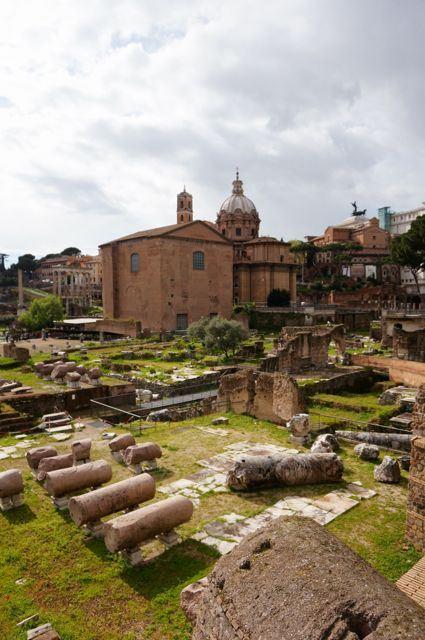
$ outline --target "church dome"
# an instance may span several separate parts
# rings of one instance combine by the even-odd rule
[[[239,178],[239,173],[237,170],[236,178],[233,182],[232,194],[223,201],[218,214],[216,223],[221,233],[229,239],[237,241],[246,241],[258,236],[260,220],[254,202],[244,195],[243,187],[243,183]]]
[[[237,172],[236,178],[233,182],[233,188],[232,193],[229,197],[225,199],[220,208],[220,212],[230,213],[234,213],[238,211],[249,214],[254,213],[258,215],[256,209],[255,205],[252,200],[251,200],[244,195],[243,188],[243,183],[239,178],[239,173]]]

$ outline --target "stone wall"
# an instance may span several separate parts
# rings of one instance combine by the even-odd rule
[[[341,354],[345,349],[344,326],[340,325],[331,326],[323,325],[319,325],[311,327],[283,327],[280,333],[277,346],[261,363],[262,371],[274,372],[279,371],[296,372],[312,368],[326,368],[328,364],[328,351],[331,340],[335,341]]]
[[[219,390],[219,402],[224,411],[231,411],[238,414],[251,414],[254,401],[255,392],[254,369],[243,369],[235,373],[229,375],[225,375],[221,378]]]
[[[259,419],[269,420],[275,423],[282,424],[289,420],[292,416],[305,410],[305,404],[303,395],[295,380],[285,373],[276,373],[256,372],[252,369],[245,369],[233,374],[229,374],[221,377],[217,405],[219,411],[231,411],[235,413],[251,415]]]
[[[409,488],[406,531],[407,538],[413,543],[415,547],[421,551],[425,551],[425,384],[419,389],[417,394],[413,412],[412,431],[415,437],[412,439],[411,458],[409,476]]]
[[[376,381],[382,379],[379,374],[368,368],[356,368],[358,369],[347,370],[342,373],[338,373],[339,369],[335,369],[335,376],[322,380],[314,382],[310,382],[302,386],[302,390],[307,397],[317,393],[328,393],[333,394],[342,391],[348,391],[356,393],[366,392],[371,388]]]
[[[414,331],[406,331],[394,325],[392,340],[392,345],[394,354],[397,358],[420,362],[425,362],[425,329],[421,329]]]
[[[409,477],[409,492],[407,512],[407,518],[406,533],[407,537],[417,549],[423,552],[425,551],[425,437],[416,436],[412,439],[411,458]]]
[[[363,366],[380,369],[384,371],[388,371],[389,379],[394,382],[408,386],[417,387],[425,383],[425,363],[403,360],[396,358],[386,358],[377,356],[351,355],[353,365]]]
[[[35,392],[30,394],[19,396],[8,394],[1,396],[3,400],[21,414],[26,414],[33,417],[35,421],[43,415],[47,413],[52,413],[58,411],[68,411],[72,414],[80,410],[91,408],[90,399],[114,398],[114,404],[119,404],[120,395],[124,397],[127,403],[132,396],[135,403],[135,390],[133,385],[128,384],[116,385],[112,386],[106,385],[102,385],[91,387],[88,386],[77,389],[67,389],[64,387],[60,387],[57,393],[49,393]]]

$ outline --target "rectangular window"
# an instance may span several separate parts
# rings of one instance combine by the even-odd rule
[[[236,236],[241,236],[241,228],[236,228]]]
[[[186,330],[188,327],[188,315],[186,314],[177,314],[176,327],[177,330]]]

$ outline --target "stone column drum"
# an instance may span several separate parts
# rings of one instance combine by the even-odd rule
[[[71,446],[71,450],[73,455],[75,465],[79,465],[84,464],[90,461],[91,446],[92,442],[89,438],[82,439],[72,442]]]
[[[47,473],[50,471],[72,467],[73,465],[73,456],[71,453],[51,457],[43,458],[40,462],[37,469],[36,475],[37,481],[42,482],[45,478]]]
[[[47,491],[52,498],[55,505],[59,508],[67,508],[68,500],[66,496],[74,492],[85,489],[99,486],[110,481],[112,477],[112,468],[105,460],[98,460],[83,465],[47,472],[44,485]]]
[[[174,528],[190,520],[193,513],[193,504],[188,498],[181,496],[175,496],[133,511],[108,521],[104,525],[105,544],[109,551],[114,552],[127,550],[129,559],[132,564],[138,564],[142,561],[139,546],[158,536],[168,546],[178,543],[178,538]]]
[[[56,456],[58,455],[57,451],[54,447],[50,446],[43,446],[29,449],[26,454],[26,459],[29,466],[34,476],[36,476],[36,470],[37,470],[41,460],[44,458]]]
[[[157,467],[156,459],[162,457],[162,451],[158,444],[150,442],[138,444],[128,447],[124,452],[123,457],[126,464],[136,473],[140,473],[142,469],[141,464],[145,463],[146,469],[153,469]]]
[[[20,470],[16,469],[11,469],[0,473],[0,510],[5,511],[21,506],[23,502],[23,479]]]
[[[155,479],[148,474],[141,474],[79,496],[71,497],[68,504],[70,515],[77,526],[88,525],[91,531],[99,537],[103,534],[103,523],[100,522],[101,518],[116,512],[133,508],[141,503],[152,499],[155,494]]]
[[[136,445],[136,441],[134,437],[131,433],[124,433],[126,434],[121,434],[110,440],[109,445],[110,450],[113,458],[118,461],[122,461],[123,457],[123,453],[127,448],[131,446]]]

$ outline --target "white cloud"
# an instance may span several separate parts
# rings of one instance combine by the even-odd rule
[[[174,222],[175,195],[185,182],[192,192],[199,217],[214,219],[219,205],[229,192],[235,166],[239,164],[246,191],[259,208],[263,232],[289,239],[317,232],[348,215],[353,198],[372,213],[378,206],[390,204],[397,209],[412,206],[423,200],[424,66],[422,49],[425,6],[420,0],[411,0],[406,6],[396,0],[341,2],[337,0],[226,0],[84,0],[63,1],[53,0],[4,0],[0,5],[0,249],[14,255],[30,251],[39,255],[73,245],[94,252],[98,244],[139,229]]]

